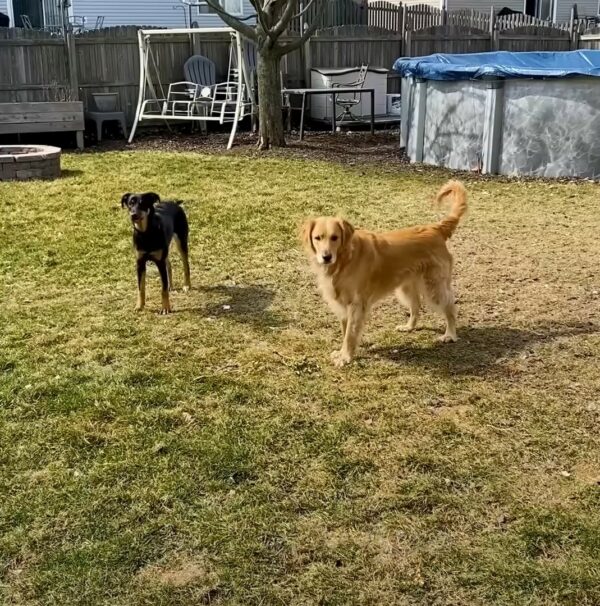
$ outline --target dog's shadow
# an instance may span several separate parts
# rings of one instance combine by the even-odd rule
[[[192,308],[188,311],[207,317],[229,318],[241,323],[250,324],[262,328],[271,328],[281,326],[284,322],[282,317],[270,309],[275,295],[274,291],[260,285],[219,285],[215,286],[198,286],[199,291],[207,294],[213,300],[204,305]]]
[[[404,343],[399,339],[397,345],[383,348],[374,347],[369,349],[369,354],[388,359],[401,365],[416,365],[449,375],[477,375],[486,374],[495,369],[500,372],[504,368],[506,372],[510,372],[503,363],[518,355],[524,356],[524,360],[535,357],[534,346],[552,342],[561,338],[591,334],[600,332],[600,327],[590,322],[562,325],[552,323],[536,325],[530,329],[520,329],[503,326],[464,327],[458,331],[459,339],[457,343],[445,344],[435,342],[424,344],[416,341],[413,335],[406,335]]]

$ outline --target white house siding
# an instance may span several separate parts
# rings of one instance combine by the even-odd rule
[[[427,0],[423,1],[419,0],[406,0],[408,1],[401,3],[407,6],[411,6],[424,4],[427,5],[437,8],[441,8],[442,6],[441,0]]]
[[[162,27],[181,27],[185,26],[184,14],[181,8],[173,9],[176,4],[162,0],[72,0],[72,11],[74,16],[86,18],[87,24],[93,26],[98,16],[104,16],[104,27],[124,25],[142,25]]]
[[[558,0],[557,13],[557,22],[569,21],[571,14],[571,10],[574,3],[577,4],[578,15],[581,17],[588,16],[595,16],[598,12],[598,0],[577,0],[576,2],[573,0]]]
[[[496,12],[505,7],[517,11],[522,11],[524,7],[524,0],[496,0],[493,3],[488,0],[447,0],[447,6],[448,10],[472,9],[489,15],[492,4]]]
[[[6,15],[10,14],[8,12],[7,0],[0,0],[0,12]],[[11,26],[13,26],[14,25],[11,19]]]
[[[185,27],[189,9],[176,0],[171,1],[165,0],[72,0],[73,14],[77,16],[85,16],[88,24],[95,24],[97,16],[104,16],[104,27],[123,25],[144,25],[170,28],[177,27]],[[213,14],[199,14],[197,8],[192,7],[192,21],[196,21],[200,27],[224,26],[220,18]],[[254,13],[249,0],[244,0],[244,15],[249,15]]]
[[[192,8],[192,22],[197,22],[200,27],[219,27],[225,25],[221,19],[215,14],[199,13],[197,8]],[[242,6],[243,12],[243,17],[254,15],[255,11],[250,2],[250,0],[243,0]],[[246,23],[251,23],[254,21],[250,20]]]

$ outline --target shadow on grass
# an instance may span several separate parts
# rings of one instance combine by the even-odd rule
[[[61,169],[61,174],[60,178],[62,179],[66,179],[78,177],[84,174],[84,171],[77,169]]]
[[[535,345],[550,343],[559,338],[590,334],[600,332],[600,327],[592,323],[584,323],[559,325],[553,323],[537,325],[529,330],[502,326],[464,327],[458,331],[459,341],[453,344],[444,344],[436,342],[425,345],[412,342],[401,342],[396,346],[370,349],[370,353],[404,365],[418,365],[451,375],[478,375],[488,372],[493,368],[498,369],[503,362],[516,355],[527,351]]]
[[[218,285],[209,287],[199,287],[200,291],[207,293],[218,299],[203,306],[190,309],[190,311],[208,317],[227,317],[239,322],[265,328],[279,326],[283,323],[283,318],[269,309],[274,298],[274,291],[259,285],[237,286]]]

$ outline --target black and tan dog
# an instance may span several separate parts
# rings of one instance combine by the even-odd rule
[[[159,271],[162,284],[162,305],[161,314],[171,313],[169,294],[172,284],[171,264],[168,258],[170,243],[174,240],[182,257],[184,272],[184,292],[190,289],[190,273],[188,257],[188,237],[189,229],[186,215],[179,202],[161,201],[157,193],[127,193],[122,196],[121,207],[128,209],[133,227],[133,242],[137,257],[138,298],[136,310],[141,311],[145,305],[145,289],[146,265],[148,261],[154,261]]]

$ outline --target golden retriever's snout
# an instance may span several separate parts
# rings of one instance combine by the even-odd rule
[[[333,256],[330,252],[326,251],[319,255],[319,261],[320,263],[325,265],[330,264],[333,260]]]

